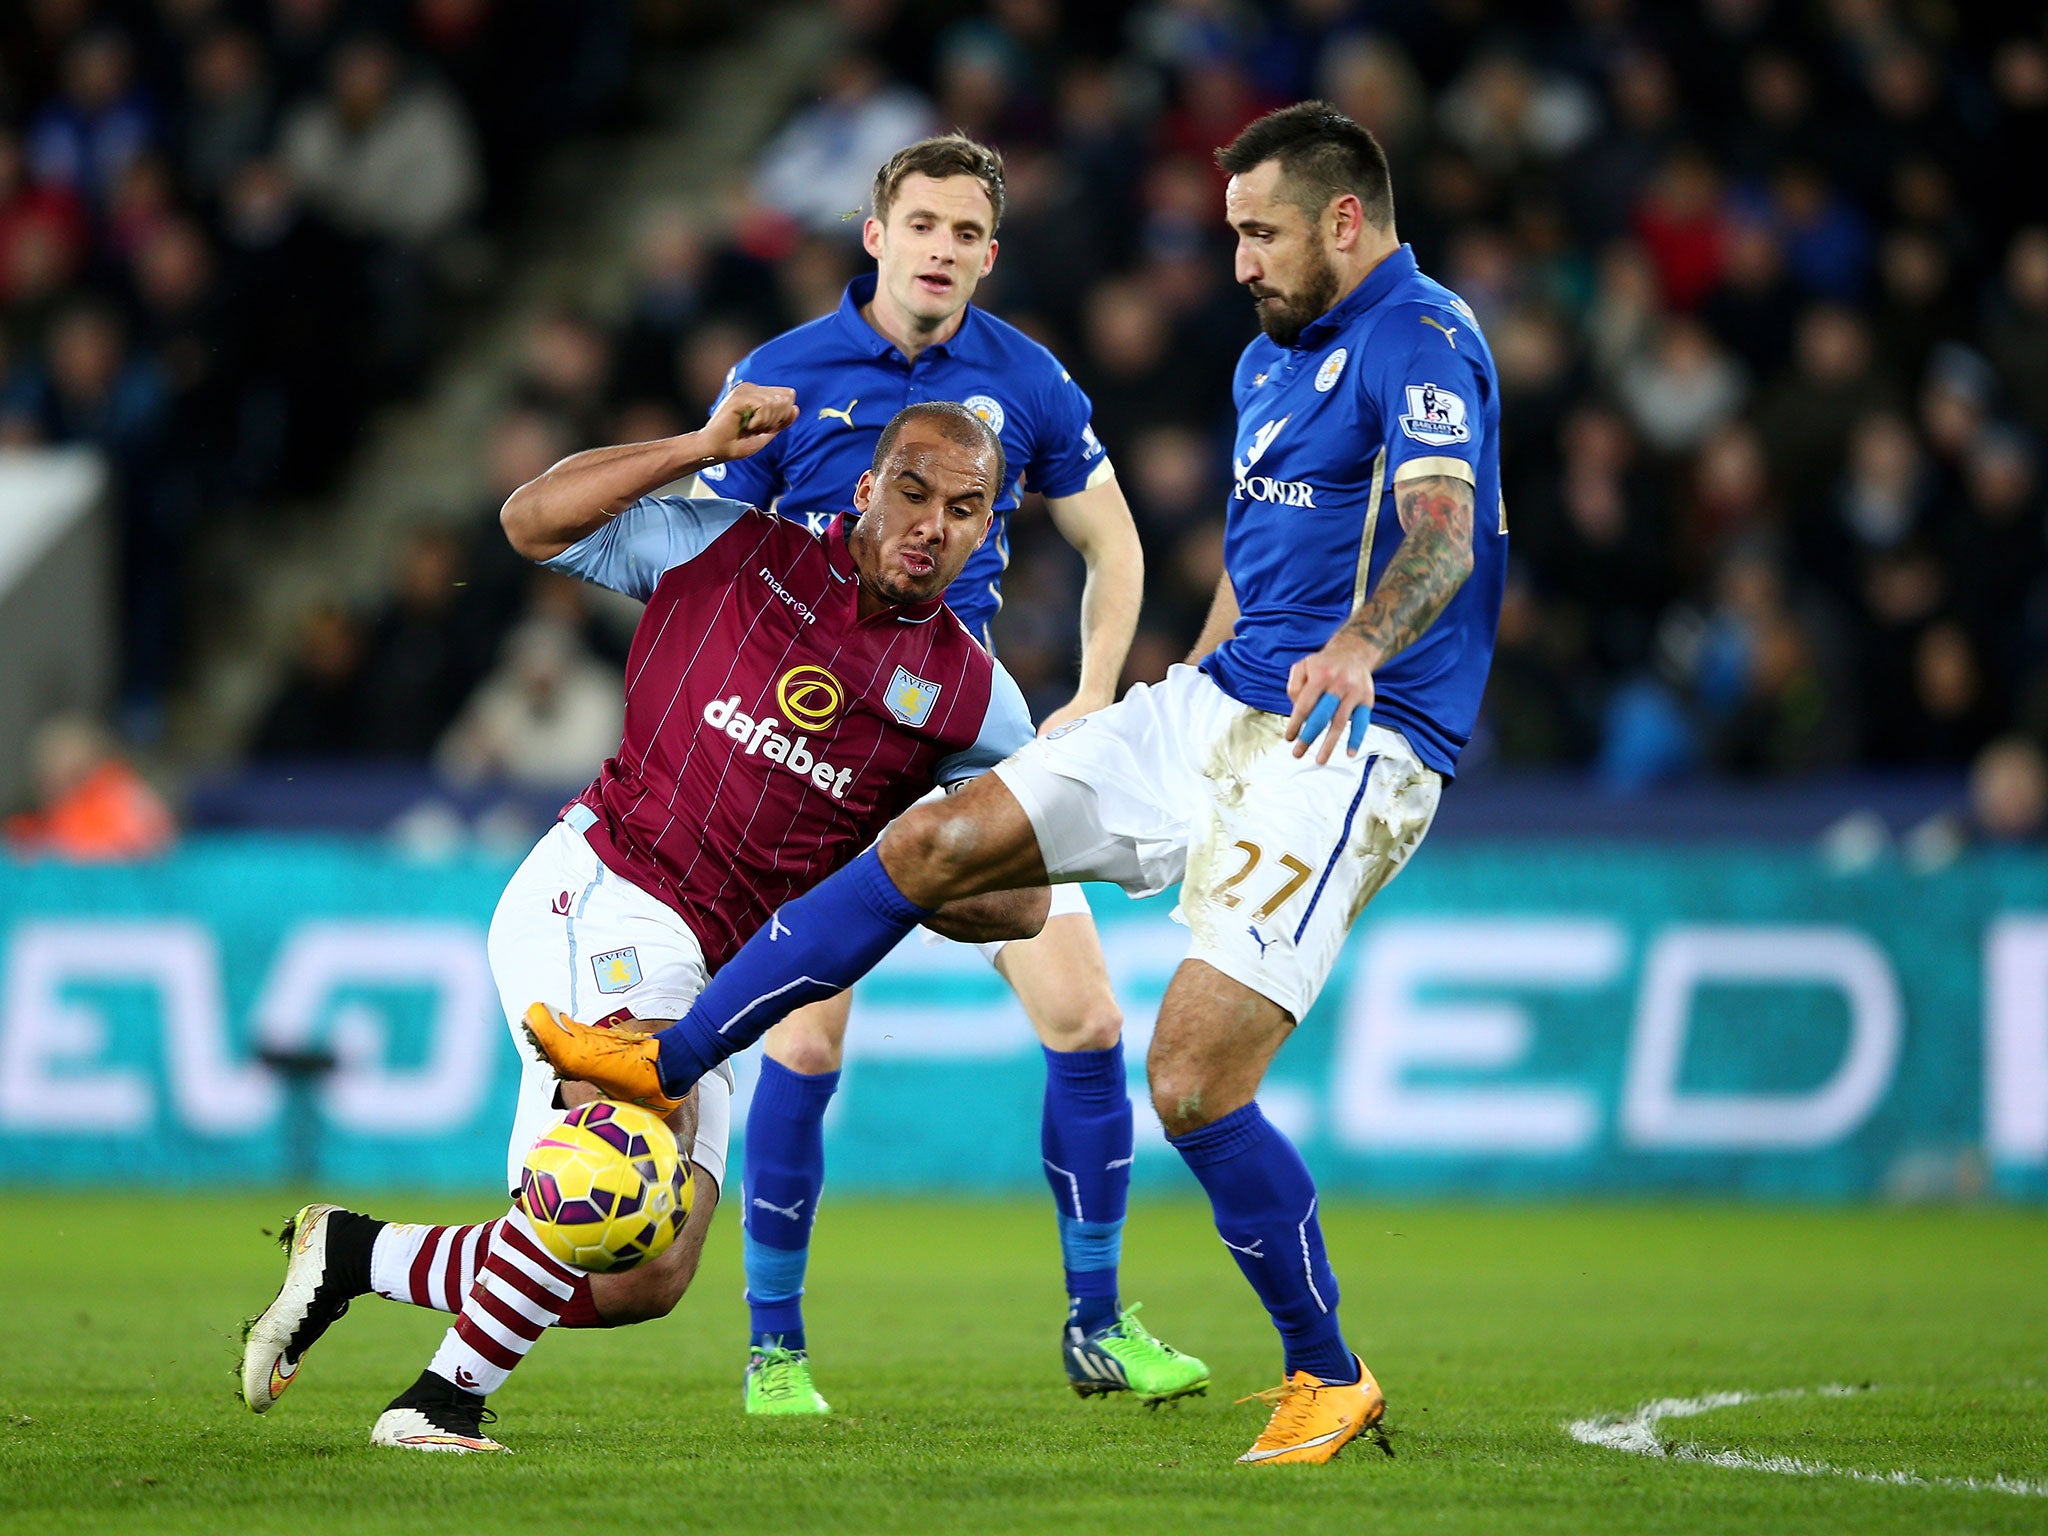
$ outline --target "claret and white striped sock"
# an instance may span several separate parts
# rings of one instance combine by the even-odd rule
[[[487,1394],[500,1387],[543,1333],[556,1323],[577,1292],[585,1272],[560,1263],[545,1251],[524,1214],[515,1207],[495,1225],[487,1255],[461,1306],[455,1325],[447,1332],[428,1369],[467,1391]]]
[[[386,1298],[451,1313],[458,1312],[491,1250],[502,1219],[463,1226],[439,1226],[411,1223],[381,1223],[370,1256],[370,1290]],[[611,1325],[597,1312],[591,1297],[589,1277],[578,1275],[574,1293],[557,1325],[572,1328],[604,1328]]]
[[[495,1220],[464,1226],[435,1226],[413,1223],[389,1223],[378,1232],[371,1256],[371,1290],[386,1298],[452,1313],[459,1309],[491,1247],[492,1235],[499,1223]]]

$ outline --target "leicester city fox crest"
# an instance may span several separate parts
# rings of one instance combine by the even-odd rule
[[[923,726],[929,718],[943,687],[915,676],[899,665],[895,670],[886,693],[887,706],[892,716],[907,727],[916,728]]]

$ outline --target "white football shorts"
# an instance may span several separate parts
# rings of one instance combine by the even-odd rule
[[[1293,754],[1284,717],[1238,703],[1195,667],[1176,665],[1158,685],[1135,685],[1119,702],[1032,742],[993,770],[1017,798],[1033,826],[1048,872],[1056,880],[1112,880],[1134,896],[1149,896],[1182,881],[1179,916],[1191,930],[1190,958],[1202,960],[1302,1019],[1328,977],[1350,926],[1372,897],[1392,879],[1424,837],[1437,807],[1442,782],[1398,732],[1373,724],[1355,759],[1340,745],[1327,766]]]
[[[1071,884],[1051,886],[1047,921],[1064,916],[1092,916],[1092,911],[1080,886]],[[995,966],[999,955],[1009,944],[1022,941],[1007,939],[977,942],[974,947],[989,966]],[[919,932],[923,942],[929,946],[958,942],[929,928],[921,928]],[[916,802],[922,805],[942,798],[950,791],[945,788],[936,788]]]
[[[515,872],[500,899],[488,933],[488,957],[522,1069],[507,1157],[508,1188],[517,1191],[526,1152],[561,1113],[553,1070],[536,1059],[520,1025],[526,1009],[538,1000],[588,1023],[624,1012],[635,1018],[668,1020],[684,1013],[709,978],[699,942],[678,914],[604,865],[577,828],[562,820],[547,832]],[[725,1177],[733,1082],[729,1066],[722,1065],[698,1083],[698,1127],[689,1157],[722,1188]]]

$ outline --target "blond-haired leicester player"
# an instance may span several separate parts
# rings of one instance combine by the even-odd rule
[[[794,389],[798,419],[755,456],[711,469],[702,477],[710,493],[753,503],[820,531],[843,504],[886,421],[904,406],[933,398],[962,402],[998,434],[1009,460],[1009,482],[999,488],[989,536],[946,592],[947,605],[986,647],[1008,558],[1007,521],[1025,487],[1043,493],[1054,523],[1085,559],[1079,692],[1039,727],[1048,731],[1111,702],[1141,605],[1143,554],[1105,451],[1090,428],[1091,402],[1044,347],[970,302],[996,261],[1004,196],[1002,159],[993,150],[957,134],[920,141],[895,154],[877,173],[864,238],[877,270],[852,282],[836,312],[767,342],[735,367],[728,382]],[[1161,1344],[1120,1304],[1118,1266],[1133,1147],[1133,1120],[1120,1037],[1122,1023],[1089,909],[1078,887],[1059,887],[1045,932],[1029,942],[980,946],[1020,999],[1042,1043],[1047,1070],[1040,1152],[1056,1208],[1069,1302],[1061,1346],[1068,1381],[1083,1395],[1127,1390],[1152,1403],[1200,1390],[1209,1378],[1203,1362]],[[839,1081],[850,1004],[844,994],[795,1012],[768,1034],[759,1084],[746,1121],[742,1207],[751,1337],[743,1397],[749,1413],[823,1413],[828,1406],[814,1385],[801,1299],[824,1174],[823,1117]]]

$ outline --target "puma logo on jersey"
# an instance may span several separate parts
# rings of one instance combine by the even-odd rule
[[[1455,350],[1455,334],[1459,328],[1448,327],[1432,316],[1424,315],[1418,317],[1422,324],[1438,329],[1446,336],[1447,343]]]
[[[859,402],[856,396],[844,409],[821,407],[817,416],[821,419],[839,418],[850,428],[854,426],[852,412]]]

